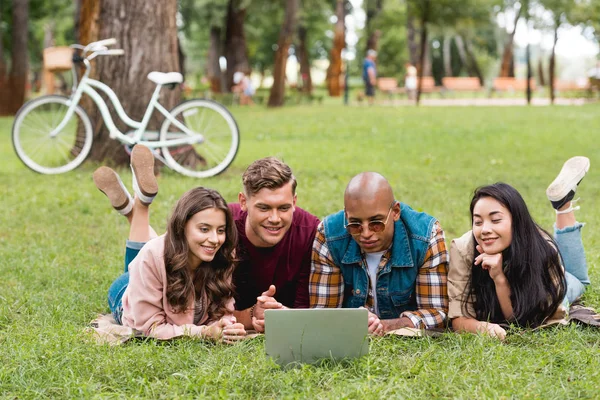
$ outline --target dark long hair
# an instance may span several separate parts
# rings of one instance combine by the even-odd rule
[[[502,253],[504,273],[510,285],[513,311],[513,319],[509,321],[523,326],[536,327],[555,312],[566,294],[566,282],[557,246],[549,234],[536,224],[530,214],[524,200],[517,190],[508,184],[500,183],[476,188],[470,205],[471,221],[473,223],[473,211],[476,204],[481,198],[488,197],[496,200],[509,210],[512,216],[512,242]],[[466,302],[470,300],[474,301],[475,319],[499,323],[505,321],[497,296],[494,283],[487,270],[473,264],[470,281],[466,288],[463,305],[466,311]],[[481,254],[475,249],[474,258]]]
[[[197,299],[206,294],[208,302],[207,309],[209,320],[214,320],[223,316],[226,311],[226,303],[234,294],[234,286],[232,282],[232,276],[235,265],[233,252],[237,244],[237,231],[234,225],[232,215],[225,201],[217,191],[201,187],[197,187],[188,191],[179,199],[169,220],[165,240],[164,258],[167,277],[167,298],[168,302],[176,313],[185,312],[193,293]],[[210,208],[215,208],[224,212],[226,219],[226,239],[211,262],[202,262],[194,272],[190,271],[188,265],[189,246],[185,234],[185,225],[197,213]]]

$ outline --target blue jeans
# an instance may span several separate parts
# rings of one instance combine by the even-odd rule
[[[126,245],[124,268],[124,273],[117,278],[111,285],[108,291],[108,304],[111,312],[115,320],[118,324],[122,324],[122,314],[123,310],[122,305],[122,298],[129,282],[129,274],[128,270],[130,262],[135,258],[146,242],[136,242],[127,240]]]
[[[577,222],[575,225],[560,229],[554,228],[554,238],[558,246],[564,264],[567,287],[567,292],[563,303],[568,309],[568,305],[573,302],[585,292],[585,286],[590,284],[586,259],[581,236],[581,229],[585,224]]]

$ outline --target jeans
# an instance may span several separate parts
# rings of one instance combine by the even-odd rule
[[[122,324],[122,314],[123,310],[122,305],[122,298],[129,282],[129,265],[137,255],[146,242],[136,242],[127,240],[126,245],[124,268],[124,273],[117,278],[111,285],[108,291],[108,304],[111,312],[115,320],[118,324]]]
[[[575,225],[559,229],[554,226],[554,238],[557,244],[564,264],[567,287],[567,292],[563,303],[568,309],[568,305],[573,302],[585,292],[585,286],[590,284],[586,259],[581,236],[581,229],[585,224],[577,222]]]

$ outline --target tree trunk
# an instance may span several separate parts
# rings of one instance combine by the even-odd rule
[[[455,35],[455,41],[457,48],[457,49],[461,63],[464,68],[469,76],[472,76],[472,72],[467,57],[464,42],[461,35]]]
[[[101,0],[80,0],[80,13],[77,19],[78,23],[78,39],[80,44],[86,45],[94,41],[99,40],[98,33],[99,26],[100,8]]]
[[[556,20],[555,22],[553,46],[551,52],[549,67],[549,87],[551,104],[554,104],[555,98],[554,82],[555,74],[555,50],[558,37],[558,29],[560,21]]]
[[[468,60],[473,72],[475,76],[477,76],[479,80],[482,87],[484,86],[484,78],[474,53],[472,49],[472,43],[467,39],[464,44],[465,44],[465,49]]]
[[[210,45],[208,55],[208,60],[206,70],[206,74],[210,84],[211,92],[216,93],[222,93],[221,80],[221,70],[219,61],[221,54],[221,28],[217,26],[211,26],[210,31]]]
[[[342,72],[342,60],[341,53],[345,46],[345,17],[344,0],[337,0],[336,5],[336,12],[337,20],[334,29],[334,35],[332,48],[330,52],[330,63],[327,72],[327,83],[329,94],[330,96],[337,97],[341,95],[340,77]]]
[[[135,120],[141,121],[156,85],[147,79],[148,72],[159,71],[165,72],[180,71],[176,22],[177,4],[176,0],[147,0],[143,2],[116,2],[108,0],[84,0],[81,7],[80,42],[85,45],[91,41],[113,37],[117,39],[116,48],[122,48],[126,54],[122,56],[98,56],[93,63],[93,77],[105,83],[114,90],[128,115]],[[89,158],[98,161],[108,159],[115,165],[125,165],[130,161],[120,142],[109,138],[109,133],[96,106],[90,102],[83,104],[92,121],[94,129],[94,144]],[[180,90],[177,86],[173,91],[163,87],[160,98],[161,104],[168,109],[174,107],[180,100]],[[148,126],[148,130],[158,130],[163,119],[162,115],[155,111]],[[132,129],[119,121],[116,113],[111,113],[116,126],[124,133]]]
[[[512,31],[508,36],[505,44],[502,58],[502,62],[501,66],[500,77],[514,77],[514,68],[513,43],[518,21],[520,17],[521,11],[523,7],[520,7],[516,14],[514,22],[514,27]]]
[[[525,13],[525,20],[527,28],[527,34],[526,57],[526,65],[527,71],[526,80],[527,78],[526,87],[526,94],[527,104],[530,105],[532,96],[531,81],[532,75],[530,54],[529,33],[529,6],[528,1],[524,2],[526,8]]]
[[[420,60],[418,66],[418,80],[416,98],[416,105],[419,106],[422,87],[422,79],[424,75],[428,37],[427,26],[429,18],[430,4],[430,0],[423,0],[423,11],[421,19],[421,26],[420,49]]]
[[[538,61],[538,69],[539,85],[541,86],[545,86],[546,81],[545,80],[544,70],[543,68],[542,57],[540,57],[540,58]]]
[[[78,40],[79,40],[80,34],[79,29],[80,31],[81,17],[82,0],[74,0],[75,7],[74,8],[74,37]]]
[[[3,36],[4,38],[3,31],[3,24],[0,23],[0,92],[3,92],[2,88],[6,77],[6,64],[4,55]],[[0,21],[3,21],[4,9],[4,0],[0,0]]]
[[[299,0],[286,0],[286,6],[284,18],[280,32],[278,42],[278,46],[275,55],[273,74],[273,84],[271,88],[268,103],[268,107],[278,107],[283,105],[285,92],[285,72],[288,55],[288,51],[293,39],[294,32],[296,32],[297,16],[299,5]]]
[[[298,29],[298,43],[297,55],[299,59],[300,67],[300,72],[302,83],[302,91],[307,94],[312,94],[312,82],[310,68],[310,64],[309,53],[306,44],[307,35],[307,31],[306,27],[301,25]]]
[[[452,61],[451,56],[451,37],[446,32],[443,39],[443,55],[444,75],[447,77],[453,77],[451,62]]]
[[[366,11],[366,19],[365,24],[367,31],[367,38],[365,53],[370,49],[378,50],[378,41],[381,35],[381,31],[377,29],[372,29],[373,21],[379,14],[382,10],[383,6],[383,0],[374,0],[374,6],[365,5]]]
[[[413,66],[417,66],[419,62],[419,53],[418,45],[416,39],[416,31],[414,27],[414,16],[410,11],[410,7],[407,7],[407,41],[409,53],[409,58],[410,62]]]
[[[244,24],[246,13],[246,8],[240,8],[241,0],[230,0],[229,5],[226,24],[225,51],[225,55],[227,62],[226,80],[227,84],[227,90],[231,92],[231,87],[234,85],[233,78],[234,73],[240,71],[247,75],[251,73],[248,60],[246,40],[244,30]]]
[[[10,96],[2,95],[0,101],[0,115],[14,115],[23,104],[25,100],[28,71],[28,55],[27,51],[28,37],[28,30],[29,0],[13,0],[11,52],[11,66],[8,78],[1,89],[3,93],[10,93]]]

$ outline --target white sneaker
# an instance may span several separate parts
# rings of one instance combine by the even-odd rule
[[[590,161],[587,157],[579,156],[571,158],[565,162],[559,174],[546,190],[547,198],[551,202],[553,207],[557,210],[573,199],[579,183],[584,177],[589,169],[590,165]]]

